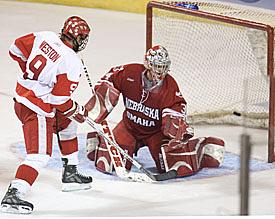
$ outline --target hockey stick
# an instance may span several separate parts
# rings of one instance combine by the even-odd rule
[[[89,75],[89,73],[85,64],[82,58],[81,61],[83,65],[83,69],[88,83],[93,93],[94,93],[94,91],[91,79]]]
[[[134,159],[126,152],[114,141],[101,130],[101,128],[102,126],[93,121],[91,118],[87,117],[86,118],[85,120],[87,124],[88,124],[94,129],[96,130],[98,134],[104,138],[106,142],[108,142],[110,149],[111,152],[114,148],[115,149],[117,150],[113,153],[115,154],[117,153],[118,154],[120,153],[122,155],[128,160],[136,167],[142,172],[146,174],[151,180],[147,180],[144,176],[142,181],[150,182],[155,181],[162,181],[175,178],[177,175],[177,174],[176,170],[170,170],[167,172],[160,174],[154,174],[149,171],[146,169],[138,162]],[[110,153],[110,154],[112,158],[112,153]]]

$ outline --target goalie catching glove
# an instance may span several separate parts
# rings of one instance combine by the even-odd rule
[[[172,112],[174,113],[167,113],[163,115],[162,120],[162,131],[164,135],[174,140],[179,141],[186,142],[191,138],[194,136],[194,132],[193,128],[189,126],[186,122],[184,117],[182,116],[177,116],[176,114],[182,115],[176,112]]]
[[[62,113],[63,115],[72,120],[75,120],[76,122],[83,123],[85,121],[85,117],[89,116],[88,115],[88,112],[86,108],[84,106],[80,106],[77,102],[73,101],[71,101],[72,103],[70,108],[63,112]]]

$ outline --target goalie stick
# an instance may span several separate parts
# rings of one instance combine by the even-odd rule
[[[175,170],[161,174],[156,174],[154,175],[144,168],[115,143],[111,130],[108,125],[107,121],[105,120],[101,122],[101,127],[91,119],[87,117],[86,122],[97,130],[100,130],[101,132],[104,136],[102,136],[106,144],[112,161],[114,165],[115,170],[117,174],[117,176],[123,179],[128,179],[133,181],[146,182],[160,181],[175,178],[177,174]],[[139,169],[145,173],[138,173],[130,172],[126,170],[125,165],[122,159],[121,154],[123,155],[127,158],[124,154],[128,155],[128,160],[135,165],[138,169]],[[84,63],[83,59],[81,59],[83,66],[83,67],[87,81],[94,95],[94,92],[95,94],[93,87],[87,68],[85,64]],[[119,147],[117,148],[112,144],[115,144]],[[119,153],[120,150],[124,151],[122,152],[124,153]],[[108,137],[109,141],[105,138],[103,137]],[[103,128],[103,132],[102,133],[101,128]],[[134,161],[137,163],[135,164],[133,163]],[[105,136],[104,133],[107,135],[109,136]],[[131,159],[130,161],[129,159],[130,157]]]
[[[147,175],[147,178],[139,174],[139,178],[140,177],[142,176],[142,180],[138,180],[141,181],[151,182],[154,181],[162,181],[175,178],[177,175],[177,171],[175,170],[170,170],[167,172],[159,174],[154,174],[149,171],[146,169],[138,162],[134,159],[126,152],[114,141],[101,130],[102,126],[93,121],[91,118],[87,117],[86,118],[85,120],[87,124],[88,124],[94,129],[97,131],[100,136],[102,136],[107,143],[107,147],[110,147],[112,151],[113,150],[116,149],[116,152],[113,152],[122,155],[128,160],[141,171]],[[111,152],[110,154],[111,158],[114,159]],[[130,179],[132,178],[130,177],[126,177]],[[148,180],[148,177],[149,177],[150,180]],[[124,166],[125,172],[126,170]],[[136,179],[131,179],[134,180]]]

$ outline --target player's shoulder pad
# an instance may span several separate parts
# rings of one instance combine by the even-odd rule
[[[36,36],[41,36],[49,38],[55,38],[53,39],[59,38],[57,34],[55,32],[49,31],[42,31],[38,32],[34,32],[33,34]]]
[[[169,85],[172,85],[170,86],[174,87],[178,86],[178,84],[176,80],[172,75],[168,74],[167,74],[165,78],[165,79]],[[174,86],[175,85],[177,86]]]
[[[62,61],[60,64],[60,70],[67,73],[68,79],[72,81],[79,81],[79,78],[81,74],[83,71],[83,65],[80,59],[74,52],[74,51],[68,48],[67,52],[63,53]]]
[[[135,69],[145,69],[144,65],[139,63],[132,63],[124,65],[126,67],[124,68]]]

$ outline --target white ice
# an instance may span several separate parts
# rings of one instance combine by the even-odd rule
[[[92,32],[89,44],[83,55],[94,83],[110,68],[116,65],[134,62],[142,62],[145,46],[145,15],[75,7],[7,1],[0,1],[0,125],[1,129],[0,146],[1,153],[0,166],[0,199],[4,196],[10,181],[13,179],[17,167],[23,159],[17,152],[15,146],[19,142],[23,142],[23,137],[21,125],[13,111],[13,102],[12,98],[15,87],[18,70],[17,64],[9,58],[8,51],[10,45],[15,38],[30,32],[48,30],[59,32],[64,20],[70,15],[78,15],[86,19],[92,28]],[[238,215],[240,203],[239,192],[239,173],[215,177],[208,177],[200,179],[175,181],[157,184],[151,184],[121,181],[114,177],[107,178],[98,172],[94,177],[93,188],[89,190],[70,193],[61,193],[61,169],[51,169],[47,168],[42,171],[26,199],[34,204],[33,217],[78,217],[109,216],[173,216],[196,215]],[[251,173],[250,214],[255,215],[275,215],[275,168],[269,170],[257,171]],[[238,154],[240,150],[239,139],[243,129],[239,127],[195,127],[197,136],[211,135],[223,138],[226,143],[226,150]],[[267,162],[266,131],[260,130],[248,130],[253,142],[253,157]],[[74,97],[77,101],[83,104],[88,100],[91,92],[84,76]],[[110,116],[113,125],[120,120],[122,107],[121,103]],[[89,131],[90,127],[84,124],[79,127],[79,133],[83,134]],[[20,216],[0,213],[0,217],[18,217]]]

